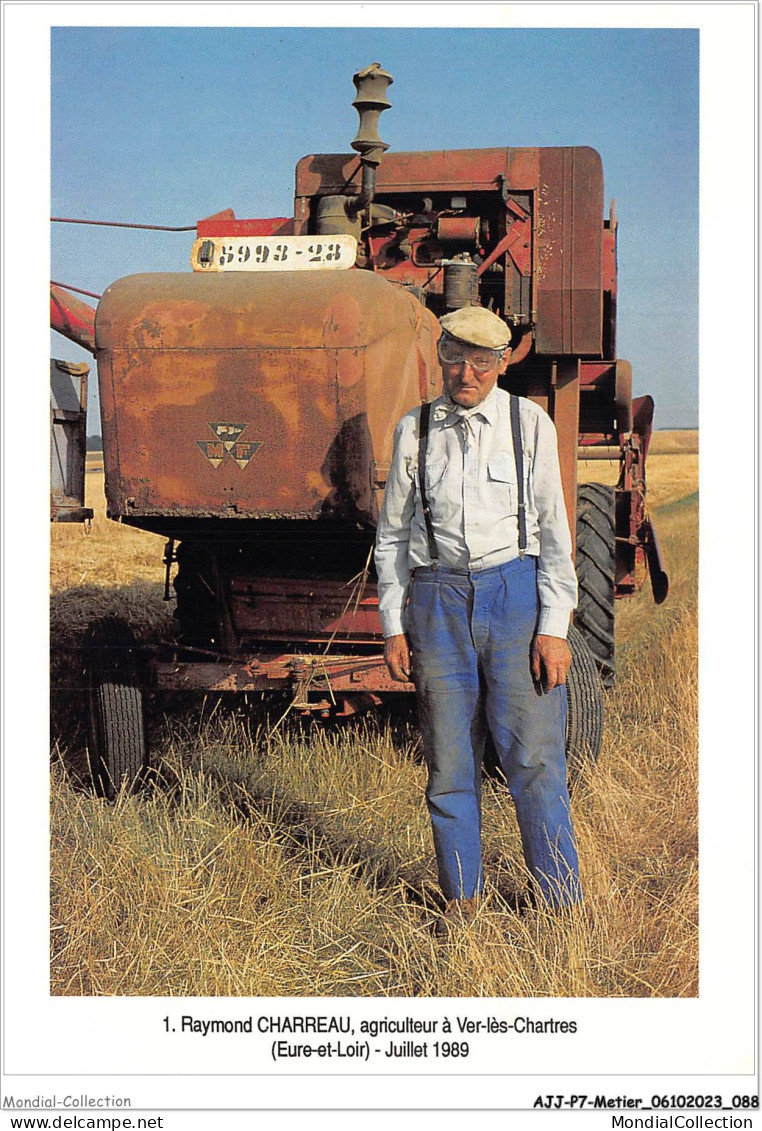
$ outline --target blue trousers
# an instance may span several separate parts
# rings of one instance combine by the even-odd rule
[[[481,770],[487,727],[491,735],[515,806],[525,859],[539,895],[554,908],[581,900],[577,856],[567,790],[565,749],[566,687],[539,694],[531,675],[530,650],[538,619],[537,560],[529,556],[482,571],[419,568],[414,572],[410,593],[407,631],[413,651],[413,665],[424,751],[429,773],[426,799],[431,819],[441,887],[446,898],[470,898],[482,892],[484,882],[481,854]]]

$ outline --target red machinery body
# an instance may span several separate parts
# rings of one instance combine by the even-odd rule
[[[425,288],[427,300],[444,299],[446,284],[441,261],[463,252],[482,256],[479,293],[483,306],[491,301],[513,326],[532,327],[535,350],[543,355],[604,357],[603,280],[603,176],[599,154],[589,147],[470,150],[387,154],[377,172],[375,201],[411,218],[370,236],[372,268],[390,281]],[[358,160],[344,155],[315,155],[302,159],[296,169],[295,234],[318,226],[318,208],[324,197],[346,193],[358,177]],[[452,197],[465,197],[465,207],[452,207]]]
[[[132,275],[109,286],[97,309],[94,349],[98,362],[109,517],[168,536],[167,561],[179,561],[176,587],[182,651],[158,669],[161,685],[249,689],[290,686],[340,714],[353,689],[361,695],[391,688],[378,651],[381,642],[370,551],[396,423],[404,412],[441,391],[441,373],[436,359],[437,317],[461,305],[481,304],[500,314],[513,330],[513,355],[503,385],[540,403],[555,420],[568,517],[576,534],[578,446],[609,445],[619,449],[621,470],[616,499],[611,598],[633,592],[650,571],[657,601],[666,596],[666,578],[645,507],[645,462],[654,405],[648,397],[632,403],[630,365],[616,358],[616,220],[603,218],[603,175],[599,155],[589,147],[468,150],[388,154],[374,161],[363,153],[306,156],[297,164],[294,216],[240,221],[229,211],[199,222],[191,274]],[[357,240],[356,266],[338,271],[226,272],[219,264],[263,255],[256,238],[340,235]],[[88,345],[92,327],[75,301],[68,315],[56,291],[55,327]],[[224,658],[228,668],[199,662],[201,652]],[[342,708],[330,689],[341,687]]]

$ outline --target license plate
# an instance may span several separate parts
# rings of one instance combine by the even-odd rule
[[[226,271],[295,271],[337,269],[344,269],[354,266],[358,244],[353,236],[341,234],[321,238],[310,236],[209,237],[196,240],[191,250],[191,265],[194,271],[210,273]]]

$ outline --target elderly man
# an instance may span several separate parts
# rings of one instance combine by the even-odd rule
[[[581,900],[577,856],[568,799],[565,758],[566,676],[572,657],[565,639],[577,592],[553,423],[542,409],[497,387],[510,359],[510,331],[502,319],[482,307],[466,307],[444,316],[438,350],[443,373],[444,396],[405,415],[396,428],[394,453],[378,527],[375,555],[386,664],[395,681],[415,681],[424,749],[429,774],[426,794],[442,890],[447,901],[442,927],[474,917],[484,885],[481,852],[481,765],[488,727],[515,805],[526,863],[533,879],[531,895],[556,910]]]

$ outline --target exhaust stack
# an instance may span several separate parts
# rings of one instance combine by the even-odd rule
[[[381,68],[380,63],[374,63],[352,76],[357,93],[353,104],[357,110],[360,120],[358,131],[350,146],[359,153],[362,167],[362,186],[360,195],[352,203],[351,213],[355,215],[361,211],[368,213],[375,193],[376,171],[389,145],[380,139],[378,129],[380,114],[392,105],[386,96],[389,85],[393,82],[393,77]]]

